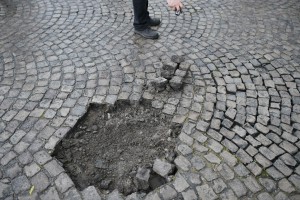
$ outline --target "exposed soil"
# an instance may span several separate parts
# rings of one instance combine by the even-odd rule
[[[133,192],[139,191],[138,187],[134,182],[134,178],[136,174],[138,167],[145,167],[151,170],[154,159],[157,157],[162,157],[174,153],[175,143],[174,134],[175,130],[170,130],[170,118],[144,103],[137,106],[122,101],[117,103],[113,108],[106,105],[91,105],[87,113],[57,146],[53,155],[63,163],[64,167],[80,190],[92,185],[97,187],[101,190],[110,190],[117,189],[127,195]],[[150,188],[142,192],[147,192],[165,183],[165,179],[151,171],[151,176],[149,182]]]

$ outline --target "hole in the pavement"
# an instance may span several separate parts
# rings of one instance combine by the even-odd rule
[[[79,189],[81,190],[91,185],[98,187],[102,192],[107,193],[115,189],[117,189],[125,195],[135,192],[140,192],[147,193],[171,180],[171,176],[175,174],[177,170],[173,162],[176,156],[175,149],[175,137],[180,128],[170,128],[171,117],[162,114],[160,110],[154,109],[148,103],[142,102],[138,105],[131,105],[127,102],[123,101],[118,101],[115,106],[101,105],[91,105],[87,112],[61,142],[57,146],[53,154],[63,165],[65,169]]]

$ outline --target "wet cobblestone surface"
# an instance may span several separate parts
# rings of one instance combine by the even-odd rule
[[[168,10],[165,0],[150,0],[150,14],[163,20],[158,30],[161,36],[157,41],[145,40],[132,33],[132,1],[66,0],[22,0],[1,0],[0,5],[0,188],[0,199],[156,199],[260,199],[300,199],[300,92],[300,4],[299,0],[283,0],[249,1],[223,0],[206,1],[200,0],[187,0],[182,15],[178,16]],[[173,181],[143,197],[133,193],[130,197],[124,197],[117,191],[104,195],[91,186],[83,191],[78,191],[60,164],[49,155],[58,143],[86,111],[88,104],[92,102],[114,104],[118,99],[136,101],[147,99],[152,101],[152,106],[173,117],[173,123],[181,123],[183,127],[178,138],[178,156],[174,162],[179,169]],[[183,55],[191,67],[180,91],[172,90],[154,93],[144,88],[148,82],[160,76],[162,64],[173,55]]]

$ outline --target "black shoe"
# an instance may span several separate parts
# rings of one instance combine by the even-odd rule
[[[135,29],[134,31],[135,33],[140,35],[145,38],[150,39],[158,39],[159,35],[157,32],[148,27],[149,28],[147,28],[143,30],[137,30]]]
[[[156,18],[150,18],[149,22],[148,20],[148,25],[151,26],[156,26],[160,25],[161,22],[160,19]]]

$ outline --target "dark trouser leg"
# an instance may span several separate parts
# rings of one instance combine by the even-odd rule
[[[147,28],[147,22],[149,19],[148,4],[148,0],[133,0],[134,18],[134,24],[133,24],[135,29],[138,30],[145,30],[143,29]]]

